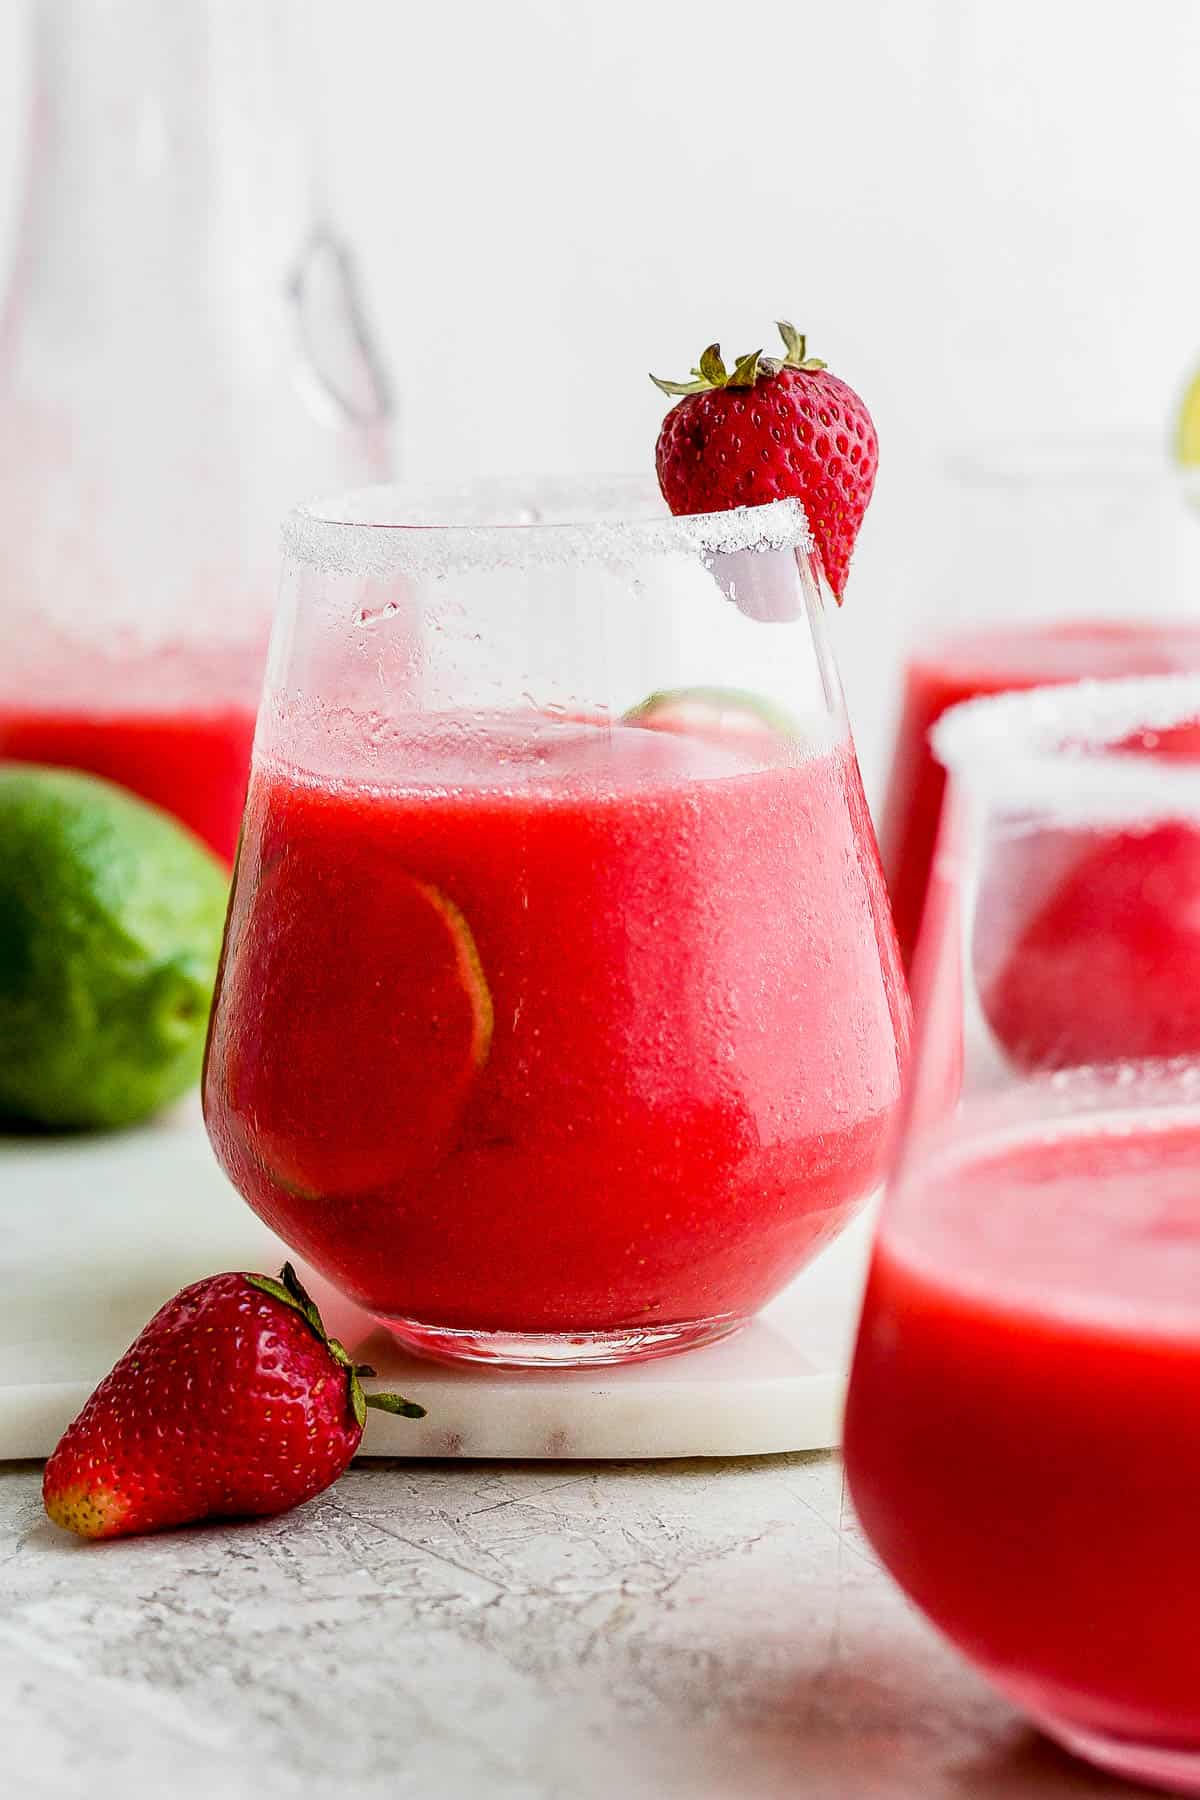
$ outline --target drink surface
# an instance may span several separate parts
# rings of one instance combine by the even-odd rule
[[[868,1291],[847,1416],[845,1453],[855,1503],[872,1543],[912,1598],[1022,1706],[1045,1719],[1150,1743],[1200,1743],[1200,1677],[1189,1598],[1200,1591],[1200,1539],[1194,1526],[1200,1485],[1200,1436],[1193,1427],[1200,1374],[1200,1122],[1145,1115],[1055,1128],[947,1156],[897,1188],[884,1219]]]
[[[881,836],[883,856],[903,958],[908,966],[917,937],[944,794],[944,774],[928,746],[928,731],[947,708],[974,697],[1049,684],[1133,674],[1157,674],[1200,669],[1200,626],[1159,622],[1097,621],[1007,630],[977,630],[942,639],[909,660]]]
[[[840,1227],[877,1180],[897,1095],[907,1007],[857,767],[847,745],[806,751],[766,730],[703,735],[585,721],[499,715],[426,719],[394,730],[381,756],[386,782],[342,776],[328,736],[304,769],[262,758],[253,773],[206,1075],[206,1115],[222,1161],[255,1210],[344,1289],[379,1315],[459,1328],[531,1332],[602,1330],[747,1312],[759,1306]]]
[[[0,703],[0,758],[76,769],[109,779],[173,813],[230,864],[235,852],[255,727],[254,708],[232,702],[198,710],[94,712],[80,708],[62,710]]]

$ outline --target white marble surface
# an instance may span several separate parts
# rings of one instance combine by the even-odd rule
[[[280,1520],[94,1546],[73,1541],[43,1520],[36,1466],[0,1464],[0,1786],[16,1800],[326,1800],[811,1800],[1080,1800],[1135,1792],[1078,1767],[1033,1736],[916,1618],[880,1572],[846,1508],[837,1460],[814,1454],[724,1463],[557,1464],[360,1463],[328,1494]]]
[[[0,1458],[47,1455],[97,1383],[157,1308],[188,1282],[226,1268],[277,1270],[287,1252],[241,1200],[217,1168],[194,1105],[134,1132],[92,1137],[0,1139],[0,1191],[6,1200],[0,1243]],[[752,1324],[734,1337],[692,1353],[616,1368],[570,1372],[449,1369],[405,1356],[376,1323],[306,1272],[330,1329],[380,1373],[376,1386],[398,1388],[425,1404],[429,1416],[419,1423],[371,1412],[364,1449],[378,1455],[562,1458],[733,1455],[828,1447],[837,1442],[847,1363],[868,1241],[867,1218],[862,1218]]]

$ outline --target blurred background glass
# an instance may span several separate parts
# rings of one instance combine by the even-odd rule
[[[845,1422],[846,1464],[855,1505],[873,1545],[912,1598],[1013,1703],[1069,1748],[1133,1778],[1200,1795],[1200,1709],[1186,1596],[1200,1586],[1200,1550],[1194,1526],[1200,1442],[1188,1429],[1200,1367],[1200,1220],[1195,1202],[1200,1133],[1200,678],[1176,677],[1079,685],[978,701],[946,715],[934,744],[950,774],[947,804],[915,966],[917,1045],[906,1120],[878,1231]]]
[[[902,701],[881,821],[883,855],[906,964],[915,944],[941,809],[944,777],[928,741],[928,731],[945,709],[974,696],[1054,682],[1200,669],[1200,517],[1187,502],[1182,476],[1168,461],[1165,445],[1096,433],[1086,438],[1027,436],[961,453],[949,459],[952,493],[948,522],[931,563],[927,603],[912,618],[902,674]]]
[[[27,123],[8,286],[0,321],[0,754],[101,772],[174,810],[226,857],[232,857],[274,590],[278,521],[298,493],[386,472],[388,398],[343,242],[329,223],[310,153],[311,97],[289,6],[280,0],[196,0],[171,8],[152,0],[39,0],[26,14],[27,80],[18,113]]]

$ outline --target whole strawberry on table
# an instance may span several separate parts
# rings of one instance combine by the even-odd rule
[[[786,354],[780,359],[755,350],[739,358],[728,372],[717,343],[706,348],[687,383],[651,378],[666,395],[679,398],[660,428],[656,456],[659,486],[673,515],[726,510],[794,497],[803,503],[827,581],[839,604],[843,597],[852,552],[874,485],[878,461],[878,438],[867,407],[853,389],[807,353],[806,340],[789,322],[777,323]]]
[[[321,1493],[343,1472],[360,1446],[368,1406],[417,1419],[425,1409],[395,1394],[364,1393],[360,1378],[375,1372],[354,1362],[341,1344],[327,1335],[318,1310],[288,1263],[277,1280],[257,1274],[223,1273],[192,1283],[161,1308],[71,1423],[46,1465],[42,1492],[50,1520],[86,1538],[109,1538],[175,1527],[208,1519],[275,1515]]]

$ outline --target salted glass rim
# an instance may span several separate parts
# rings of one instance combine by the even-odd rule
[[[1115,747],[1138,732],[1161,732],[1200,722],[1200,675],[1185,673],[1074,682],[973,699],[947,710],[932,728],[929,740],[935,756],[957,783],[992,800],[1034,808],[1098,816],[1108,811],[1157,813],[1176,809],[1200,815],[1200,763],[1174,762]]]
[[[669,513],[653,478],[633,477],[490,479],[438,484],[377,484],[299,506],[285,519],[282,535],[286,560],[332,574],[431,575],[464,569],[508,568],[536,564],[628,563],[676,554],[704,558],[747,551],[813,551],[813,541],[802,502],[792,498],[724,511],[675,516]]]

